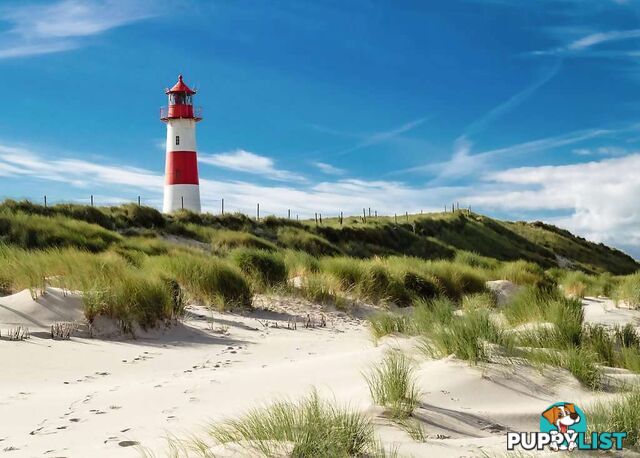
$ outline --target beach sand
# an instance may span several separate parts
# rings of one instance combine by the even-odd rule
[[[0,299],[0,328],[3,332],[17,325],[29,326],[32,336],[27,341],[0,341],[2,364],[0,411],[0,449],[12,457],[138,457],[142,447],[160,457],[165,456],[167,436],[185,438],[195,434],[206,438],[205,427],[213,421],[238,416],[251,407],[263,406],[278,398],[298,399],[316,388],[321,396],[366,412],[374,418],[376,431],[387,447],[395,447],[401,456],[479,456],[505,453],[506,430],[537,431],[540,413],[551,403],[567,400],[581,405],[612,394],[589,392],[564,370],[550,369],[541,373],[532,367],[494,364],[474,367],[453,358],[430,360],[420,357],[411,338],[386,338],[375,344],[363,319],[295,299],[258,296],[255,300],[257,311],[245,314],[211,312],[203,307],[190,307],[185,321],[175,326],[146,333],[138,331],[135,339],[74,337],[69,340],[51,340],[49,333],[50,322],[81,319],[81,298],[51,288],[34,302],[28,291]],[[386,349],[398,347],[416,356],[422,403],[414,414],[422,421],[428,437],[425,443],[416,442],[381,415],[381,409],[373,405],[362,372],[382,358]],[[638,325],[639,311],[617,309],[606,299],[586,299],[585,312],[587,321],[613,323],[633,322]],[[243,456],[230,450],[218,450],[221,456]],[[108,335],[112,329],[104,322],[100,331]],[[308,319],[315,327],[303,327]]]

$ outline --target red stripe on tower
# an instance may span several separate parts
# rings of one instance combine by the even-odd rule
[[[194,151],[172,151],[167,154],[165,180],[165,184],[169,185],[184,184],[198,185],[199,183],[197,160],[197,153]]]

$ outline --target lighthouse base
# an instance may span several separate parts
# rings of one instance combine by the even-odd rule
[[[175,184],[173,185],[165,185],[164,192],[163,213],[172,213],[184,209],[196,213],[200,213],[201,207],[199,185],[187,184]]]

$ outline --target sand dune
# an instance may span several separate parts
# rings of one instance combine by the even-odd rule
[[[258,311],[245,315],[212,313],[202,307],[192,307],[183,324],[130,339],[93,339],[75,336],[69,342],[36,337],[20,342],[0,341],[4,365],[1,387],[0,418],[6,419],[0,432],[0,449],[12,451],[6,456],[139,457],[138,444],[164,457],[166,435],[184,436],[202,432],[206,423],[242,413],[247,409],[283,397],[298,398],[316,387],[321,395],[368,412],[375,417],[378,433],[387,445],[395,444],[402,456],[475,456],[504,452],[506,430],[536,430],[540,412],[551,403],[564,399],[585,405],[597,395],[584,389],[566,371],[549,370],[542,374],[530,367],[493,364],[477,368],[451,358],[436,361],[420,359],[417,375],[424,394],[416,415],[423,421],[429,439],[420,444],[380,416],[380,409],[372,405],[362,371],[380,359],[387,348],[399,347],[412,351],[414,342],[410,339],[387,338],[375,346],[363,320],[297,300],[257,297]],[[34,330],[47,330],[52,321],[79,319],[81,301],[77,295],[64,296],[60,290],[51,290],[33,302],[28,291],[0,299],[0,328],[23,324]],[[606,311],[601,302],[588,301],[586,306],[589,319],[635,320],[640,315]],[[305,328],[301,324],[309,318],[317,324],[326,319],[326,327]],[[297,329],[289,329],[297,317]]]

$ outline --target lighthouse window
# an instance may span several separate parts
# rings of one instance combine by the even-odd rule
[[[175,138],[175,145],[180,145],[180,138],[181,137],[177,136]]]

